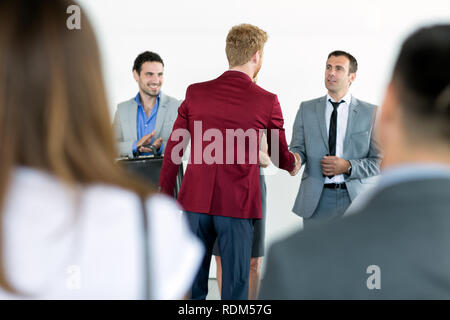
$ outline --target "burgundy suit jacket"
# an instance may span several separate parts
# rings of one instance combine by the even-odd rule
[[[254,83],[246,73],[229,70],[216,79],[191,85],[187,88],[185,101],[178,108],[178,116],[174,124],[172,133],[167,144],[159,182],[161,191],[173,197],[178,167],[172,156],[172,151],[177,155],[181,155],[179,141],[175,132],[179,129],[189,130],[191,141],[191,154],[178,197],[179,202],[186,211],[238,218],[261,219],[261,197],[259,177],[259,167],[257,159],[260,139],[256,138],[256,146],[250,143],[251,139],[245,139],[245,144],[239,144],[229,131],[241,129],[245,132],[257,132],[266,128],[270,154],[272,141],[269,129],[278,129],[279,163],[274,163],[281,168],[291,172],[294,168],[295,158],[288,150],[283,126],[284,122],[279,102],[276,95],[266,91]],[[213,156],[218,161],[212,162],[203,155]],[[234,142],[234,146],[226,146],[229,141]],[[199,123],[203,131],[198,135]],[[222,138],[216,136],[221,134]]]

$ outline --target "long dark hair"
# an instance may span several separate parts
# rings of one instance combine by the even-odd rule
[[[5,275],[4,262],[3,220],[2,213],[12,170],[19,165],[40,169],[50,173],[71,185],[76,184],[104,183],[119,186],[133,191],[141,197],[149,195],[152,190],[131,180],[128,176],[115,162],[116,150],[104,86],[99,52],[95,35],[86,15],[81,11],[81,29],[68,30],[66,22],[70,15],[66,11],[75,1],[55,0],[1,0],[0,6],[0,198],[0,286],[6,290],[14,292]]]

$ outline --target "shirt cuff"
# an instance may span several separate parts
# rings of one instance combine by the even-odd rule
[[[134,141],[132,147],[133,156],[134,155],[138,154],[137,153],[137,141]]]
[[[350,172],[351,173],[345,172],[344,174],[344,178],[349,180],[350,179],[355,177],[352,177],[352,175],[354,171],[354,163],[352,163],[352,160],[346,160],[349,161],[351,167]]]
[[[158,151],[157,152],[158,155],[162,155],[164,150],[164,145],[162,142],[161,145]]]

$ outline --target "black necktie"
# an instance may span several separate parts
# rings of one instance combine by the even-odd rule
[[[342,99],[340,102],[334,102],[329,99],[329,101],[332,105],[333,106],[333,110],[331,116],[329,128],[329,142],[328,140],[329,146],[329,155],[331,156],[335,156],[336,154],[336,147],[337,127],[337,108],[340,106],[338,105],[344,102]],[[331,178],[335,175],[327,177]]]

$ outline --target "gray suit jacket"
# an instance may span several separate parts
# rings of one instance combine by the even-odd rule
[[[265,276],[262,285],[260,299],[450,299],[450,178],[430,178],[398,183],[376,191],[371,199],[360,211],[353,215],[316,228],[312,228],[301,231],[275,244],[270,248]],[[374,274],[378,274],[380,289],[367,287],[376,283]],[[379,267],[379,274],[367,268],[375,265]]]
[[[132,148],[133,144],[137,139],[137,110],[138,106],[134,98],[132,98],[119,104],[115,113],[113,125],[120,156],[122,157],[126,156],[133,157],[133,153]],[[155,127],[155,138],[162,137],[164,146],[166,146],[171,133],[173,126],[178,114],[178,108],[182,102],[161,92],[160,103],[158,109]]]
[[[305,166],[298,194],[292,211],[301,217],[309,218],[317,207],[323,187],[324,181],[320,161],[329,151],[325,116],[326,104],[326,96],[301,103],[300,107],[295,120],[290,150],[300,154],[302,162]],[[343,149],[343,159],[351,161],[352,171],[350,176],[345,175],[345,181],[351,201],[362,191],[374,182],[373,176],[378,175],[381,156],[378,144],[374,137],[373,131],[377,110],[376,106],[352,97],[350,105],[346,132]]]

